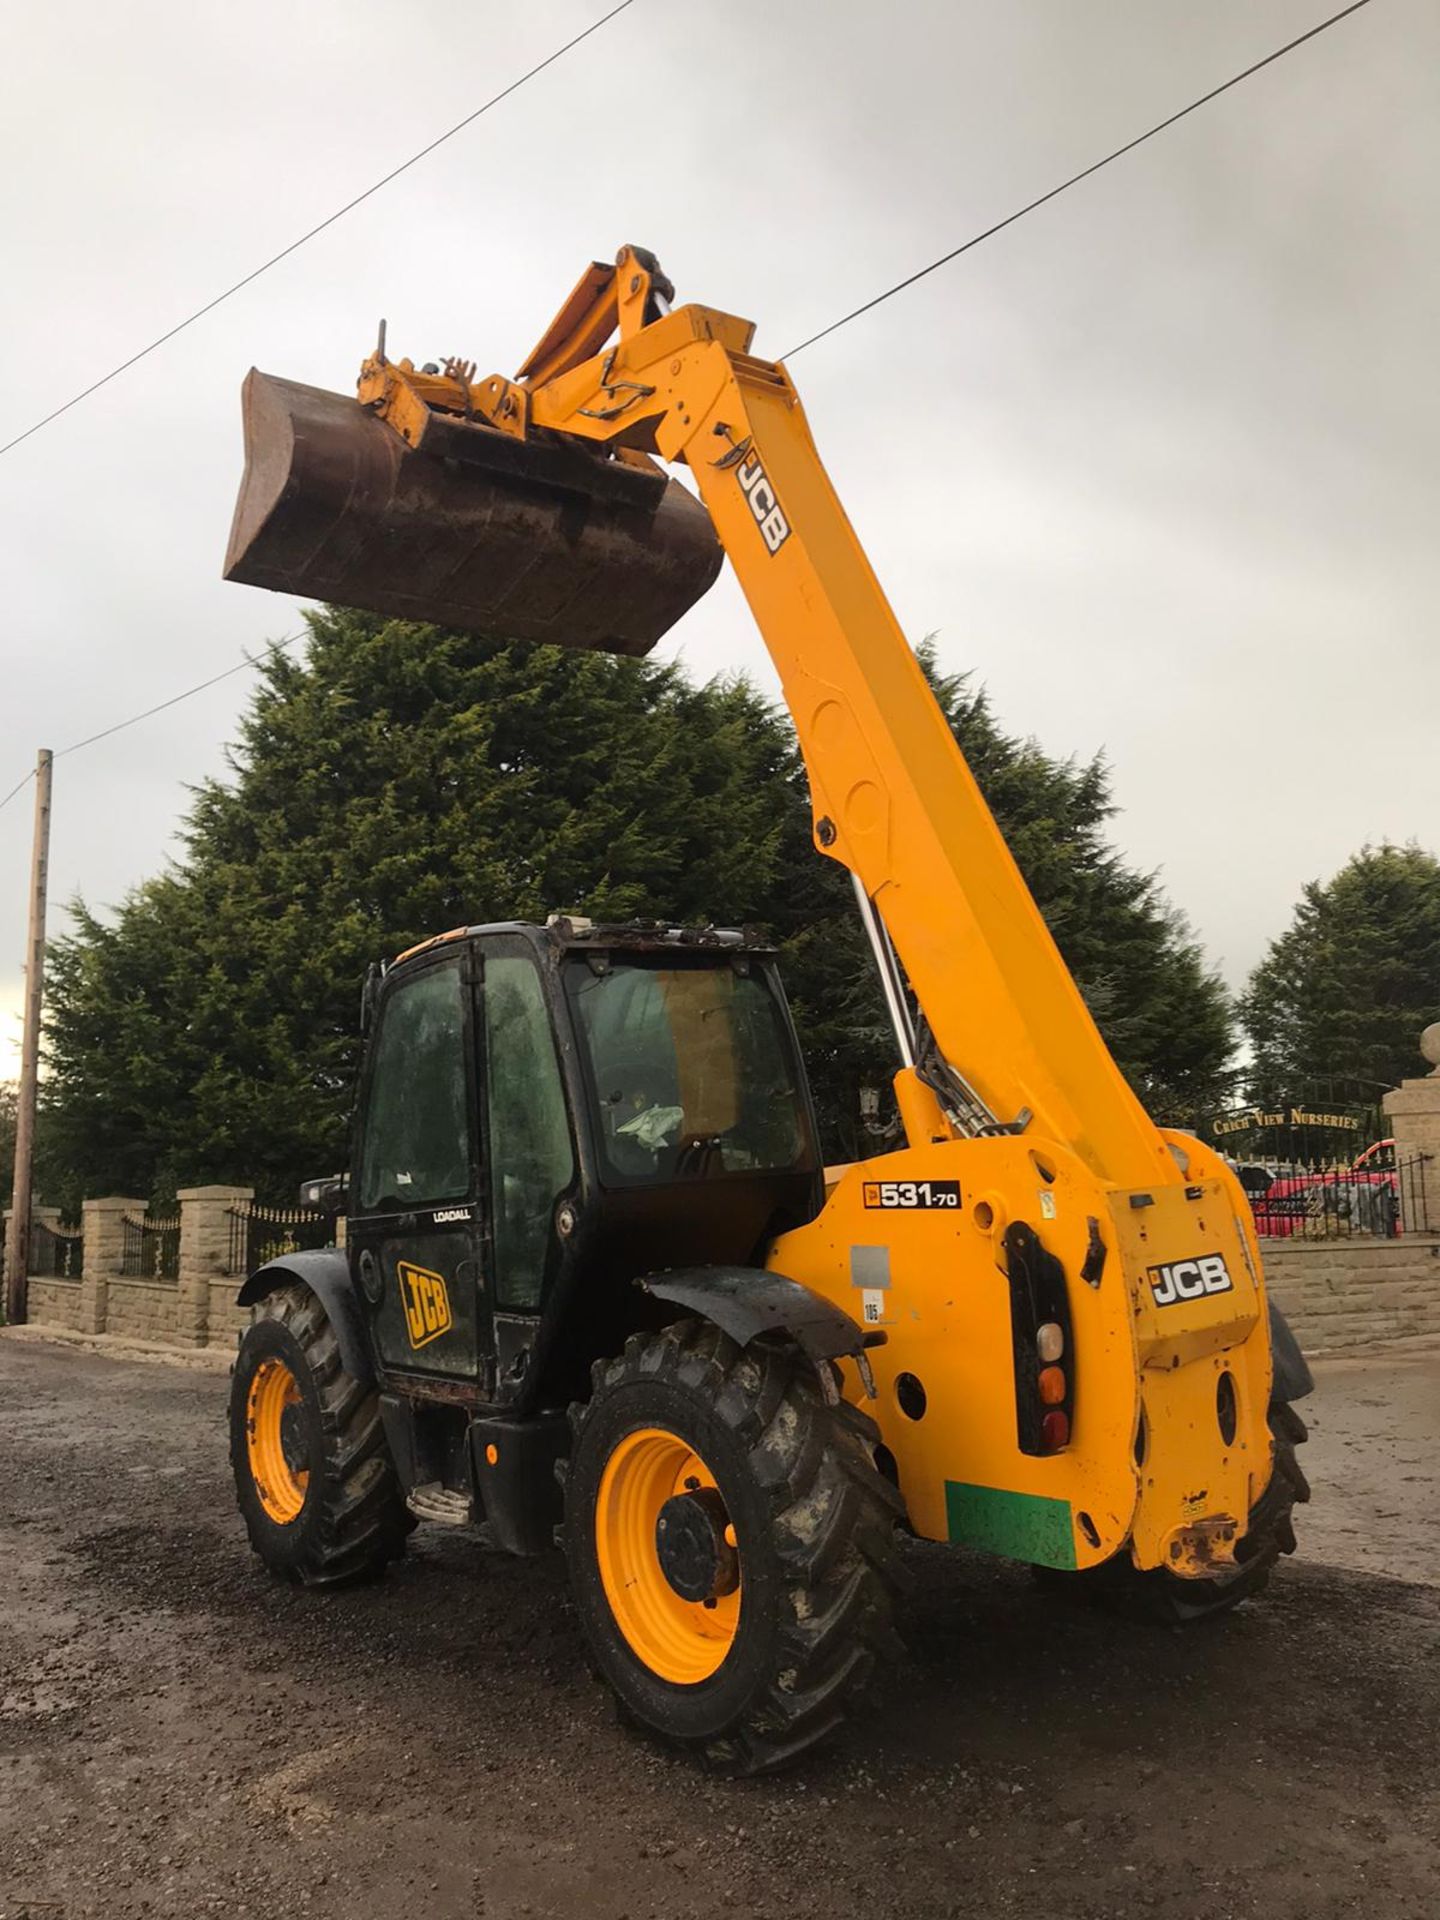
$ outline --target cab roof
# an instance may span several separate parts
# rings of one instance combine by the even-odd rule
[[[669,953],[677,949],[740,951],[764,954],[774,952],[773,943],[753,928],[681,927],[658,921],[599,922],[577,915],[551,914],[543,926],[518,921],[459,926],[414,945],[396,956],[392,966],[398,966],[443,945],[467,938],[510,933],[525,936],[538,945],[546,944],[556,949],[596,950],[618,948]]]

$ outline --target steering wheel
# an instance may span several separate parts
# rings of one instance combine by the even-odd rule
[[[651,1106],[664,1103],[651,1090],[659,1076],[656,1064],[642,1054],[622,1055],[616,1054],[607,1059],[603,1071],[597,1068],[596,1077],[601,1104],[609,1112],[618,1113],[617,1123],[631,1119]]]
[[[622,1172],[651,1173],[657,1165],[657,1150],[645,1146],[632,1135],[621,1132],[620,1128],[655,1106],[674,1104],[656,1084],[666,1076],[656,1062],[645,1054],[614,1054],[607,1059],[602,1070],[597,1065],[596,1078],[600,1104],[606,1116],[608,1130],[607,1151]]]

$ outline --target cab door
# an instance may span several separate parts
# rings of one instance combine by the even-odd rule
[[[545,1309],[565,1257],[556,1218],[563,1201],[574,1193],[577,1171],[568,1100],[552,1014],[533,947],[528,940],[507,934],[487,937],[480,944],[483,957],[483,1033],[486,1202],[490,1225],[487,1260],[492,1302],[496,1399],[504,1405],[524,1396]]]
[[[470,950],[467,945],[405,970],[384,992],[367,1062],[354,1155],[347,1236],[353,1273],[366,1302],[378,1354],[385,1371],[474,1381],[482,1387],[488,1371],[489,1319],[483,1311],[480,1198]]]

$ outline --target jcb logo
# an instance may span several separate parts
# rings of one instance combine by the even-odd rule
[[[1149,1268],[1147,1272],[1155,1304],[1162,1307],[1184,1301],[1191,1301],[1232,1290],[1232,1282],[1223,1255],[1214,1254]]]
[[[789,523],[777,501],[774,490],[757,456],[739,464],[737,475],[742,490],[745,494],[766,545],[772,555],[777,553],[790,533]]]
[[[450,1330],[453,1321],[445,1279],[440,1275],[401,1261],[396,1268],[411,1347],[417,1349]]]

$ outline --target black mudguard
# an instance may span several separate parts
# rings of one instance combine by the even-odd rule
[[[1294,1334],[1278,1307],[1271,1298],[1268,1303],[1273,1369],[1271,1396],[1274,1401],[1294,1402],[1314,1391],[1314,1380]]]
[[[236,1296],[237,1306],[251,1306],[279,1288],[298,1281],[315,1293],[336,1333],[343,1365],[352,1378],[364,1385],[375,1384],[375,1374],[366,1339],[362,1313],[352,1281],[346,1253],[341,1248],[331,1247],[288,1253],[258,1268],[245,1282]]]
[[[767,1334],[783,1334],[793,1339],[813,1362],[861,1354],[867,1342],[863,1328],[851,1316],[790,1278],[766,1270],[719,1266],[669,1272],[644,1278],[638,1283],[655,1298],[670,1302],[713,1322],[742,1347]]]
[[[476,1418],[469,1427],[472,1481],[494,1544],[509,1552],[526,1556],[546,1552],[554,1543],[555,1528],[562,1519],[563,1501],[555,1467],[569,1451],[571,1439],[568,1417],[563,1410],[550,1410],[517,1421],[501,1416]]]

